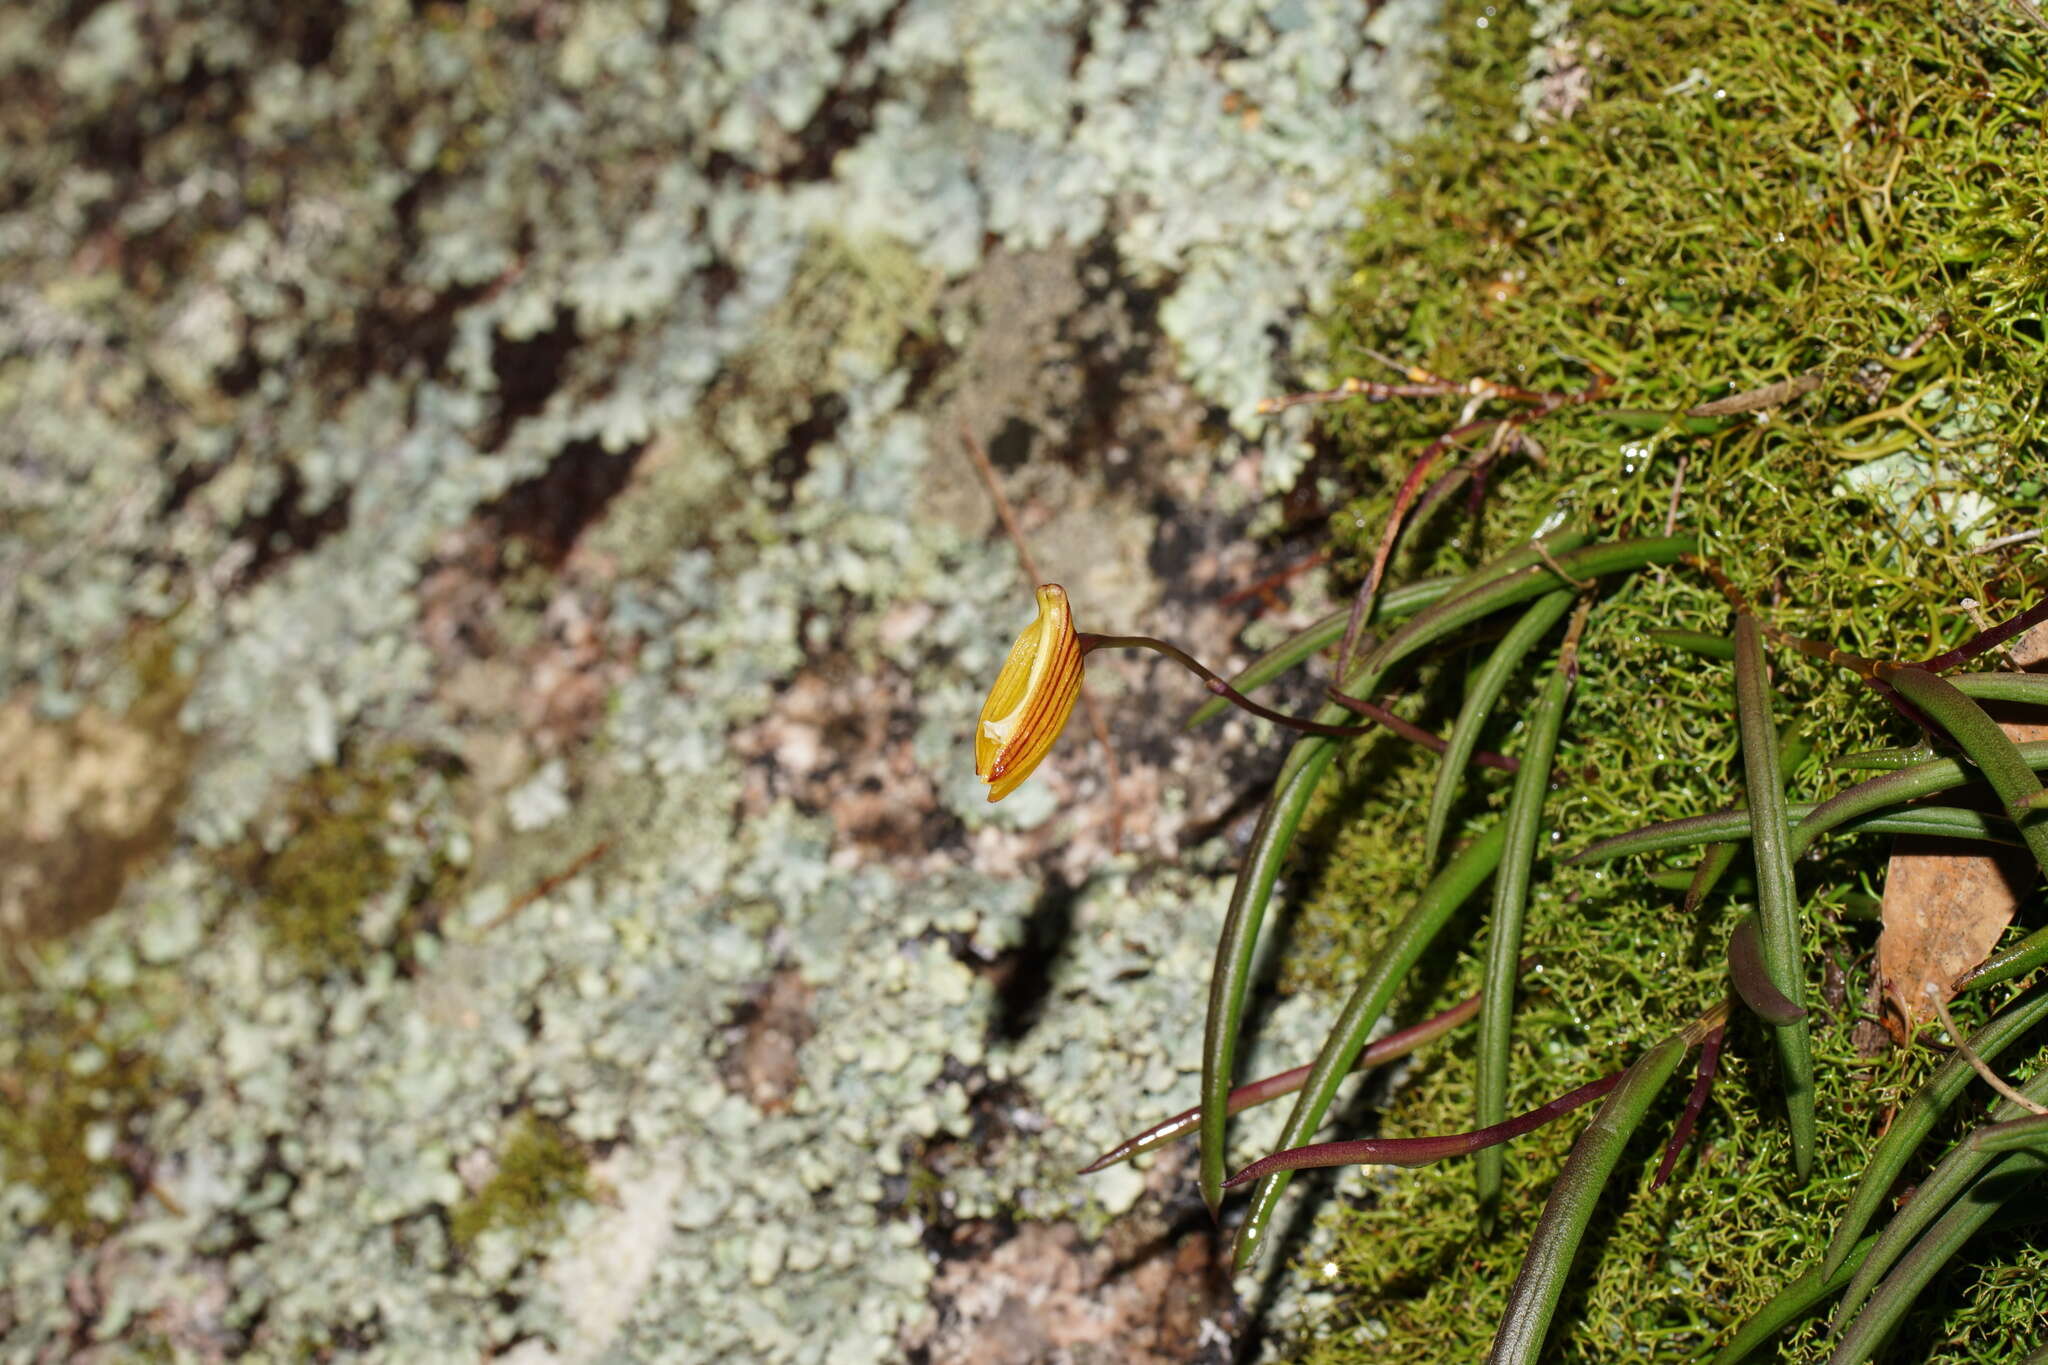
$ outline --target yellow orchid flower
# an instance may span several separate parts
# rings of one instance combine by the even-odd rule
[[[981,712],[975,735],[976,775],[989,785],[989,802],[999,801],[1017,788],[1040,765],[1067,722],[1081,691],[1084,655],[1097,648],[1138,648],[1169,657],[1203,680],[1209,691],[1251,714],[1301,732],[1333,737],[1352,737],[1383,727],[1443,753],[1447,743],[1367,700],[1330,690],[1331,699],[1370,718],[1374,724],[1355,726],[1336,725],[1285,715],[1246,698],[1218,675],[1173,644],[1148,636],[1114,636],[1076,632],[1066,591],[1057,584],[1037,588],[1038,617],[1015,642]],[[1513,761],[1481,750],[1475,761],[1514,770]]]
[[[1079,694],[1083,676],[1082,645],[1074,628],[1067,595],[1060,585],[1048,584],[1037,588],[1038,618],[1017,638],[981,712],[975,738],[976,774],[989,785],[989,802],[998,801],[1018,787],[1045,757],[1070,716]]]

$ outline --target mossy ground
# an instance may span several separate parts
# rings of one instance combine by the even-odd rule
[[[310,975],[359,970],[376,946],[365,935],[364,909],[389,890],[402,874],[410,877],[400,929],[423,928],[427,909],[452,901],[463,875],[440,852],[403,861],[391,848],[393,803],[413,794],[421,770],[434,764],[433,756],[399,743],[312,771],[294,785],[281,802],[290,833],[274,852],[265,852],[252,841],[228,851],[222,861],[258,893],[257,909],[277,949]],[[401,962],[408,959],[411,945],[399,942]]]
[[[0,1049],[0,1172],[33,1186],[43,1198],[42,1222],[63,1229],[81,1242],[96,1242],[116,1226],[140,1184],[135,1137],[158,1098],[163,1078],[153,1059],[137,1048],[110,1042],[111,1027],[83,1012],[74,1019],[48,1017]]]
[[[1409,538],[1396,578],[1467,566],[1525,534],[1555,509],[1607,535],[1660,534],[1670,514],[1779,625],[1871,657],[1925,657],[1973,632],[1967,598],[1999,618],[2036,599],[2047,576],[2038,542],[1976,553],[1961,513],[1984,514],[1977,539],[2041,526],[2048,447],[2041,430],[2044,292],[2048,292],[2048,38],[1999,6],[1647,4],[1585,13],[1549,46],[1547,90],[1578,105],[1546,121],[1525,103],[1532,17],[1521,8],[1452,4],[1446,131],[1419,146],[1358,248],[1331,326],[1338,373],[1395,381],[1374,351],[1451,376],[1576,391],[1594,364],[1615,379],[1602,401],[1563,410],[1528,429],[1540,446],[1503,459],[1475,516],[1456,498]],[[1674,1084],[1589,1233],[1546,1360],[1687,1358],[1816,1256],[1891,1109],[1929,1069],[1926,1050],[1863,1059],[1849,1042],[1875,930],[1844,912],[1860,884],[1881,878],[1883,841],[1838,841],[1800,871],[1809,959],[1845,969],[1848,1002],[1815,1022],[1822,1142],[1813,1181],[1795,1187],[1767,1051],[1754,1026],[1737,1026],[1714,1100],[1670,1187],[1648,1193],[1648,1171],[1684,1095]],[[1559,851],[1641,823],[1726,806],[1740,785],[1729,671],[1646,639],[1659,626],[1728,633],[1728,605],[1697,573],[1673,568],[1607,587],[1593,616],[1547,814]],[[1519,1003],[1511,1112],[1605,1073],[1722,995],[1722,951],[1739,902],[1724,892],[1687,922],[1641,860],[1578,870],[1540,859],[1527,936],[1546,961]],[[1334,1312],[1311,1360],[1469,1361],[1483,1355],[1545,1196],[1579,1121],[1563,1122],[1515,1145],[1500,1229],[1479,1234],[1469,1165],[1401,1174],[1338,1215]],[[1433,760],[1381,744],[1357,746],[1308,829],[1307,895],[1285,981],[1348,982],[1356,956],[1411,904]],[[1888,1358],[1927,1361],[2016,1360],[2037,1343],[2048,1275],[2048,1235],[2024,1232],[1995,1251],[1976,1247],[1925,1296]],[[1338,549],[1369,556],[1399,478],[1423,442],[1458,421],[1457,402],[1352,403],[1332,411],[1329,429],[1363,495],[1334,520]],[[1823,758],[1912,736],[1849,676],[1773,650],[1783,716],[1807,726]],[[1472,1041],[1465,1036],[1425,1057],[1379,1125],[1391,1136],[1471,1127]],[[1484,894],[1447,939],[1471,946],[1429,960],[1399,1015],[1408,1020],[1476,988]],[[1688,406],[1815,371],[1818,388],[1763,412],[1684,420]],[[1904,505],[1855,482],[1855,471],[1887,456],[1941,463]],[[1444,717],[1480,645],[1423,672],[1417,714]],[[1476,829],[1505,799],[1504,781],[1474,777],[1464,811]],[[1802,793],[1841,785],[1814,761],[1791,780]],[[1486,743],[1515,748],[1513,693]],[[1785,1346],[1787,1360],[1818,1358],[1811,1324]]]
[[[588,1156],[558,1125],[528,1115],[511,1131],[499,1156],[497,1171],[471,1197],[450,1211],[450,1235],[458,1246],[468,1248],[487,1230],[509,1231],[539,1245],[558,1233],[564,1208],[569,1202],[590,1199],[592,1191]]]

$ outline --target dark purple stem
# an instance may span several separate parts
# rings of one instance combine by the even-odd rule
[[[1275,1153],[1252,1164],[1223,1182],[1227,1189],[1281,1170],[1296,1170],[1356,1164],[1418,1166],[1468,1154],[1516,1138],[1606,1094],[1618,1084],[1625,1072],[1616,1072],[1579,1088],[1526,1113],[1485,1128],[1457,1134],[1403,1139],[1370,1139],[1309,1145]]]
[[[1481,996],[1476,994],[1428,1019],[1389,1034],[1363,1048],[1354,1066],[1355,1072],[1371,1069],[1405,1056],[1470,1019],[1478,1011]],[[1129,1138],[1078,1172],[1085,1176],[1192,1132],[1199,1123],[1200,1106],[1194,1106]],[[1225,1111],[1231,1115],[1300,1089],[1313,1065],[1303,1065],[1239,1086],[1230,1092]],[[1517,971],[1526,973],[1538,959],[1533,955],[1522,957]]]
[[[1331,689],[1326,690],[1329,698],[1337,704],[1367,717],[1397,735],[1440,754],[1448,749],[1448,741],[1397,716],[1378,704]],[[1518,760],[1490,751],[1478,750],[1473,754],[1473,762],[1505,772],[1519,771]]]
[[[1137,636],[1111,636],[1079,632],[1077,637],[1083,654],[1099,648],[1143,648],[1171,658],[1204,680],[1208,690],[1251,714],[1297,731],[1335,738],[1351,738],[1373,733],[1375,726],[1337,726],[1290,716],[1257,703],[1232,688],[1226,681],[1181,649],[1155,637]]]
[[[1715,1028],[1704,1038],[1695,1082],[1652,1182],[1652,1189],[1659,1188],[1667,1181],[1677,1159],[1690,1137],[1710,1092],[1718,1070],[1718,1060],[1725,1033],[1725,1025]]]
[[[2048,618],[2048,598],[2005,622],[1980,633],[1959,647],[1919,663],[1917,667],[1930,672],[1941,672],[1986,653]]]

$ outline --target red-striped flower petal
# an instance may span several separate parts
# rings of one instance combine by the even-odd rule
[[[989,801],[999,801],[1023,782],[1045,756],[1065,724],[1079,695],[1083,672],[1082,653],[1065,591],[1059,585],[1047,584],[1037,590],[1039,618],[1018,637],[982,709],[975,739],[977,776],[990,785]]]

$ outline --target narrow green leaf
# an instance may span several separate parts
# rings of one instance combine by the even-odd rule
[[[1729,638],[1690,631],[1670,629],[1657,629],[1646,632],[1648,637],[1661,643],[1670,645],[1709,659],[1726,662],[1734,659],[1734,645]]]
[[[1375,1022],[1384,1012],[1403,979],[1457,909],[1497,867],[1504,846],[1505,824],[1498,822],[1454,856],[1420,894],[1412,911],[1390,932],[1352,992],[1317,1057],[1275,1150],[1302,1146],[1315,1134]],[[1254,1189],[1250,1210],[1237,1238],[1235,1257],[1237,1268],[1246,1267],[1262,1248],[1264,1233],[1291,1173],[1283,1171],[1266,1176]]]
[[[1573,670],[1560,666],[1552,671],[1528,725],[1528,741],[1503,820],[1506,839],[1494,883],[1479,1028],[1476,1128],[1483,1129],[1506,1121],[1509,1059],[1515,990],[1530,881],[1561,723],[1572,688]],[[1474,1161],[1482,1230],[1490,1229],[1497,1209],[1504,1170],[1504,1151],[1495,1145],[1481,1150]]]
[[[1899,1322],[1923,1288],[1985,1223],[2010,1205],[2023,1206],[2038,1200],[2032,1191],[2048,1168],[2048,1153],[2022,1149],[2004,1155],[1970,1185],[1897,1263],[1843,1332],[1829,1360],[1829,1365],[1859,1365],[1874,1353]],[[1856,1275],[1858,1282],[1868,1275],[1885,1238]],[[1849,1309],[1847,1297],[1836,1321]],[[1924,1197],[1925,1186],[1908,1210]]]
[[[1964,695],[1977,699],[2048,705],[2048,674],[2004,672],[1957,673],[1949,678],[1950,683]]]
[[[1791,853],[1796,859],[1819,835],[1845,826],[1870,832],[1891,832],[1858,822],[1859,818],[1902,803],[1964,786],[1978,777],[1977,772],[1954,758],[1939,758],[1916,763],[1855,784],[1825,802],[1811,806],[1792,802],[1787,809],[1802,818],[1791,836]],[[1596,863],[1628,854],[1670,849],[1720,841],[1746,833],[1749,817],[1739,809],[1659,823],[1595,842],[1567,860],[1572,863]],[[2015,746],[2024,762],[2035,771],[2048,770],[2048,741],[2032,741]],[[1941,808],[1918,808],[1917,814]]]
[[[2048,811],[2032,811],[2027,804],[2043,787],[2014,742],[1980,706],[1947,681],[1921,669],[1908,667],[1886,672],[1883,679],[1945,729],[1979,768],[2016,822],[2020,834],[2044,873],[2048,873]]]
[[[1605,543],[1554,556],[1557,567],[1540,562],[1445,602],[1415,618],[1376,649],[1346,677],[1340,690],[1356,695],[1367,695],[1377,680],[1398,663],[1439,640],[1497,611],[1580,581],[1671,562],[1698,549],[1692,537],[1668,537]]]
[[[1297,742],[1258,824],[1235,883],[1212,970],[1203,1052],[1202,1109],[1200,1128],[1200,1186],[1212,1213],[1220,1207],[1222,1183],[1227,1173],[1225,1141],[1238,1035],[1258,934],[1277,877],[1312,794],[1337,752],[1335,742],[1313,737]]]
[[[2017,847],[2019,841],[2012,834],[2010,822],[1974,809],[1960,807],[1926,806],[1894,812],[1881,812],[1844,821],[1834,832],[1842,834],[1868,833],[1964,839]],[[1801,831],[1795,824],[1789,836],[1796,841]]]
[[[1819,834],[1857,816],[1966,785],[1981,776],[1976,770],[1953,758],[1940,758],[1914,763],[1855,784],[1815,808],[1794,834],[1792,856],[1799,857]],[[2048,742],[2032,741],[2015,747],[2023,763],[2033,770],[2048,770]]]
[[[2010,947],[1995,954],[1957,979],[1953,988],[1959,993],[1970,992],[2020,976],[2048,963],[2048,927],[2042,927]]]
[[[1567,611],[1575,595],[1569,590],[1560,590],[1538,598],[1516,622],[1468,684],[1446,750],[1441,759],[1425,825],[1424,867],[1434,868],[1456,793],[1486,722],[1509,679],[1533,647]]]
[[[1661,890],[1681,892],[1689,891],[1699,876],[1699,867],[1688,870],[1684,868],[1666,868],[1645,873],[1647,882]],[[1746,873],[1736,873],[1731,877],[1722,877],[1716,884],[1716,889],[1725,889],[1731,896],[1747,897],[1754,896],[1755,880]],[[1706,847],[1711,851],[1732,847],[1727,844],[1713,844]],[[1739,844],[1734,846],[1739,851]]]
[[[1870,1156],[1861,1179],[1823,1257],[1822,1269],[1830,1276],[1849,1259],[1854,1244],[1885,1203],[1896,1180],[1935,1125],[1976,1074],[1961,1050],[1951,1055],[1898,1113]],[[2048,989],[2039,989],[1983,1026],[1967,1040],[1968,1050],[1989,1063],[2048,1016]]]
[[[1976,1151],[1966,1142],[1954,1146],[1918,1186],[1914,1196],[1880,1233],[1879,1241],[1845,1291],[1835,1319],[1838,1330],[1853,1317],[1878,1280],[1886,1274],[1922,1233],[1994,1160],[1994,1153]],[[2020,1087],[2018,1092],[2037,1103],[2048,1097],[2048,1070],[2044,1070]],[[1991,1110],[1991,1122],[2000,1123],[2023,1116],[2026,1110],[2011,1101],[2002,1101]],[[2008,1162],[2024,1154],[2015,1153],[2001,1159]]]
[[[1867,833],[1957,838],[2019,846],[2008,820],[1965,807],[1921,806],[1893,812],[1886,811],[1840,819],[1831,832],[1842,834]],[[1730,810],[1665,822],[1598,842],[1565,861],[1569,863],[1598,863],[1629,854],[1677,849],[1716,843],[1749,833],[1751,818],[1746,808]],[[1786,812],[1795,822],[1788,831],[1788,839],[1797,842],[1802,834],[1818,833],[1805,822],[1817,808],[1801,801],[1786,804]]]
[[[1349,606],[1333,611],[1275,646],[1227,681],[1240,693],[1247,693],[1281,675],[1340,640],[1348,621]],[[1387,589],[1380,595],[1370,621],[1408,617],[1433,604],[1470,580],[1468,576],[1449,575]],[[1228,706],[1226,699],[1213,696],[1188,717],[1183,728],[1192,729],[1212,719]]]
[[[1819,1304],[1843,1288],[1878,1239],[1873,1233],[1854,1245],[1841,1265],[1831,1271],[1824,1265],[1806,1271],[1786,1286],[1743,1324],[1737,1333],[1715,1355],[1709,1365],[1737,1365],[1787,1326],[1811,1313]]]
[[[1999,1154],[2017,1150],[2048,1151],[2048,1114],[2029,1113],[2024,1117],[1980,1127],[1972,1131],[1965,1140],[1970,1149],[1982,1153]]]
[[[1741,844],[1734,842],[1721,842],[1706,846],[1694,871],[1683,884],[1684,894],[1680,907],[1681,916],[1690,916],[1723,879],[1740,854]],[[1754,878],[1748,880],[1751,895],[1754,891]]]
[[[1737,1334],[1714,1356],[1709,1365],[1738,1365],[1764,1343],[1846,1286],[1878,1240],[1874,1234],[1866,1236],[1851,1247],[1839,1266],[1831,1270],[1824,1265],[1811,1269],[1787,1285],[1741,1327]],[[1987,1230],[1997,1230],[2037,1222],[2048,1213],[2048,1209],[2014,1209],[2009,1205],[1990,1221]]]
[[[1924,742],[1916,745],[1895,747],[1859,752],[1829,760],[1825,766],[1831,770],[1853,771],[1858,770],[1893,770],[1934,759],[1939,756],[1930,744]]]
[[[1746,613],[1737,616],[1735,674],[1737,713],[1751,820],[1753,854],[1758,884],[1758,918],[1763,967],[1770,982],[1800,1014],[1790,1022],[1773,1024],[1789,1121],[1795,1174],[1804,1181],[1811,1167],[1816,1131],[1812,1064],[1808,1025],[1804,1016],[1798,911],[1772,702],[1760,626]]]
[[[1732,841],[1710,846],[1703,854],[1700,863],[1681,903],[1680,914],[1689,917],[1715,888],[1740,853],[1742,844]],[[1795,773],[1811,754],[1813,746],[1803,731],[1794,724],[1780,734],[1778,753],[1781,774]],[[1746,799],[1738,801],[1738,806],[1746,808]]]
[[[1691,1043],[1691,1030],[1682,1030],[1658,1044],[1633,1064],[1574,1145],[1548,1199],[1530,1247],[1510,1294],[1509,1302],[1488,1358],[1490,1365],[1526,1365],[1538,1357],[1587,1223],[1634,1130],[1639,1126]]]

